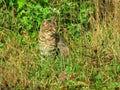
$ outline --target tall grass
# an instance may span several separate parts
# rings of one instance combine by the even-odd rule
[[[3,90],[27,90],[25,89],[32,90],[120,90],[120,52],[119,54],[120,48],[120,7],[119,9],[120,4],[119,0],[91,0],[93,1],[85,0],[65,0],[61,1],[53,0],[50,1],[44,0],[40,2],[30,0],[30,2],[23,0],[25,2],[21,6],[17,7],[17,4],[20,5],[21,3],[17,3],[11,0],[8,2],[4,0],[0,3],[0,47],[0,89]],[[55,58],[57,59],[44,58],[39,54],[38,35],[39,27],[41,24],[42,19],[55,17],[57,16],[58,29],[57,32],[61,34],[65,39],[70,49],[70,55],[68,58],[64,58],[59,55]],[[13,4],[8,3],[11,1]],[[21,11],[25,10],[26,12]]]

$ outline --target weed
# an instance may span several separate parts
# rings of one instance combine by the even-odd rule
[[[4,90],[5,89],[14,89],[19,90],[23,89],[38,90],[112,90],[116,90],[120,89],[120,52],[119,54],[120,48],[120,24],[119,26],[120,20],[120,12],[119,8],[120,2],[116,0],[95,0],[91,1],[85,0],[65,0],[61,1],[53,0],[42,0],[38,1],[34,0],[7,0],[9,1],[4,0],[0,0],[0,60],[0,89]],[[61,34],[65,39],[70,49],[70,56],[66,59],[59,55],[55,58],[57,59],[43,58],[40,54],[38,42],[38,33],[42,20],[46,18],[47,19],[54,18],[52,17],[57,17],[58,28],[57,32]]]

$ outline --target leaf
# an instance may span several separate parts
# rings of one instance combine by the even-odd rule
[[[96,79],[101,80],[103,79],[101,74],[100,71],[96,77]]]
[[[44,0],[44,2],[48,3],[49,0]]]
[[[18,11],[26,4],[26,0],[18,0],[17,2],[18,6],[18,10],[16,11]]]
[[[4,44],[0,42],[0,47],[1,49],[4,45]]]
[[[67,74],[70,74],[70,66],[66,66],[66,70]]]
[[[41,17],[45,18],[49,16],[50,14],[49,15],[50,11],[50,7],[47,7],[42,9],[43,16]]]
[[[0,4],[1,4],[3,0],[0,0]]]
[[[14,3],[13,0],[10,0],[9,2],[10,6],[13,6]]]
[[[120,65],[118,66],[117,67],[117,72],[120,72]]]
[[[36,4],[34,8],[37,9],[41,9],[42,8],[40,4],[37,4],[37,6]]]

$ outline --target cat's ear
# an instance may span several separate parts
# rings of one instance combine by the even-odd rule
[[[59,18],[58,17],[54,17],[52,20],[53,22],[57,22]]]
[[[45,19],[42,21],[43,25],[46,25],[47,24],[47,20]]]
[[[55,22],[57,21],[57,18],[55,17],[51,20]]]
[[[52,19],[52,23],[55,25],[56,29],[58,27],[57,23],[58,19],[59,18],[55,17]]]

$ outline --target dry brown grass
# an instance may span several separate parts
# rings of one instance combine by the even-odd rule
[[[120,1],[116,0],[91,0],[93,1],[91,5],[93,5],[95,9],[95,12],[89,15],[89,20],[90,28],[84,26],[78,19],[76,22],[72,16],[73,14],[71,9],[71,13],[70,24],[75,23],[80,24],[80,28],[83,30],[87,29],[87,31],[80,31],[80,39],[77,41],[75,36],[70,34],[67,29],[67,24],[63,31],[64,35],[63,36],[68,44],[70,49],[70,57],[66,60],[59,56],[54,60],[49,60],[49,58],[45,59],[42,58],[39,53],[38,36],[32,37],[26,29],[21,33],[15,30],[10,30],[10,25],[11,27],[9,16],[5,13],[6,19],[2,13],[2,8],[0,14],[3,18],[5,25],[0,27],[0,64],[0,89],[4,90],[4,89],[8,90],[17,89],[45,90],[74,90],[78,89],[87,90],[102,90],[100,89],[109,90],[120,89],[120,52],[119,54],[120,48],[120,10],[119,5],[120,7]],[[61,6],[58,5],[63,3],[59,3],[55,0],[51,0],[55,2],[50,4],[58,3],[57,8]],[[71,25],[69,29],[76,30],[76,27]],[[63,26],[65,23],[66,17],[59,17],[63,19]],[[15,26],[18,22],[13,25],[17,30],[20,27]],[[81,4],[82,3],[88,0],[80,0]],[[60,20],[57,21],[61,26]],[[78,0],[76,0],[69,0],[74,2]],[[14,19],[13,22],[17,22]]]

